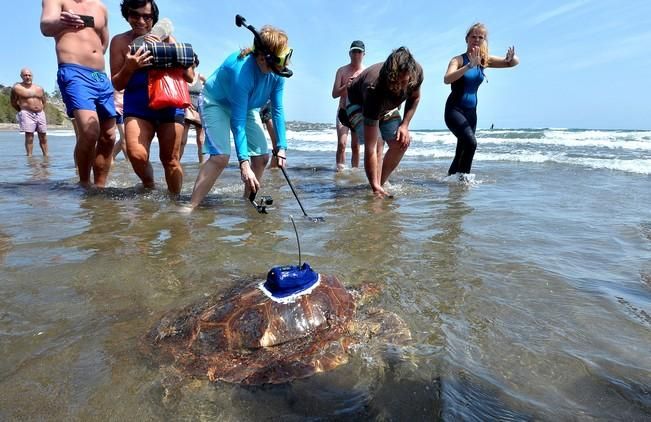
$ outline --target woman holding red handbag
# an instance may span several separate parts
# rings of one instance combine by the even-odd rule
[[[160,159],[165,171],[165,176],[169,192],[175,195],[179,194],[182,186],[183,172],[180,163],[180,147],[183,130],[184,110],[176,107],[167,107],[160,109],[151,108],[149,91],[150,79],[149,70],[152,63],[152,55],[142,47],[132,53],[131,46],[138,37],[144,36],[146,41],[175,43],[174,38],[168,34],[162,36],[149,33],[158,21],[159,11],[154,0],[122,0],[121,11],[123,16],[131,26],[131,30],[113,37],[110,48],[110,61],[113,85],[116,90],[124,89],[124,108],[125,134],[128,156],[135,172],[142,181],[145,188],[155,188],[153,169],[149,159],[151,143],[155,134],[159,140]],[[194,78],[194,72],[191,67],[179,71],[185,81],[191,82]]]

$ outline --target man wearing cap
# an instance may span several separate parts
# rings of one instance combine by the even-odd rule
[[[365,52],[365,45],[361,40],[352,41],[349,51],[350,63],[341,67],[337,70],[332,92],[332,98],[339,98],[338,110],[336,120],[336,126],[338,142],[336,156],[336,161],[337,171],[342,171],[345,167],[345,154],[348,134],[350,125],[347,122],[347,117],[345,111],[347,96],[347,90],[352,80],[364,70],[362,62]],[[353,130],[351,144],[352,153],[351,162],[351,167],[359,167],[359,144],[357,136]]]

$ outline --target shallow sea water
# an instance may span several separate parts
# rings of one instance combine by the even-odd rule
[[[325,217],[321,224],[305,219],[280,171],[267,172],[262,193],[273,196],[275,206],[264,216],[242,199],[236,165],[230,165],[203,206],[189,216],[178,211],[188,200],[198,169],[195,146],[190,144],[183,161],[186,176],[180,202],[170,201],[165,195],[162,168],[154,164],[160,189],[146,193],[134,187],[138,181],[125,161],[118,159],[106,190],[86,192],[76,186],[71,136],[50,137],[51,159],[24,158],[20,134],[0,132],[0,341],[0,419],[94,420],[98,419],[325,420],[650,420],[651,408],[651,175],[550,162],[476,161],[471,185],[443,181],[450,159],[407,156],[391,180],[392,200],[374,200],[368,191],[363,169],[334,173],[334,151],[290,151],[288,173],[309,216]],[[242,278],[263,277],[272,265],[298,263],[298,250],[289,214],[295,218],[301,242],[302,259],[322,273],[334,274],[352,288],[370,280],[383,290],[375,305],[400,315],[411,328],[413,343],[378,349],[359,347],[345,367],[285,385],[248,388],[184,377],[170,368],[156,366],[138,351],[139,340],[166,310],[183,307],[211,293],[225,291]]]

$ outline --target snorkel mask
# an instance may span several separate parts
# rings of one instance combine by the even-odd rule
[[[236,26],[240,27],[243,26],[252,32],[254,36],[254,50],[262,52],[266,62],[274,73],[282,77],[290,78],[294,73],[289,69],[286,66],[293,53],[292,49],[285,50],[280,57],[273,54],[265,44],[259,34],[253,26],[246,24],[246,19],[240,15],[236,15],[235,20]]]

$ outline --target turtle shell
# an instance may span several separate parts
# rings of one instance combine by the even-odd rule
[[[218,380],[235,383],[247,384],[282,383],[328,370],[347,362],[347,350],[353,339],[349,335],[349,327],[355,312],[355,303],[353,297],[335,276],[321,275],[319,283],[310,293],[299,297],[293,303],[278,303],[266,296],[258,286],[259,281],[242,284],[223,297],[211,297],[201,302],[164,316],[143,339],[144,349],[156,360],[168,362],[194,376],[206,376],[212,381]]]

